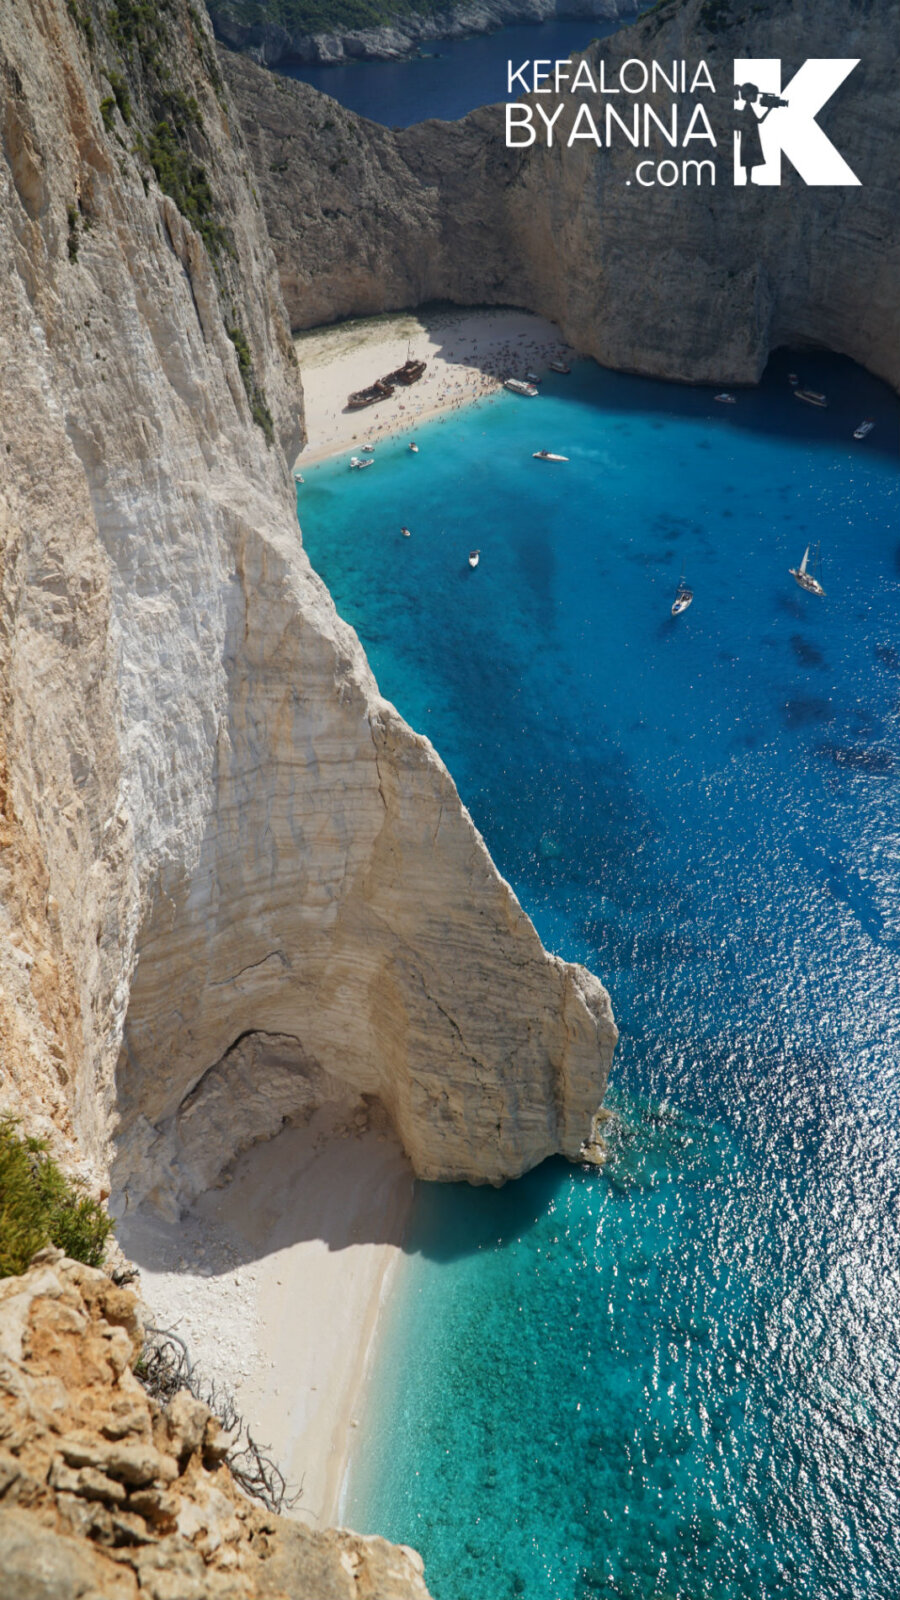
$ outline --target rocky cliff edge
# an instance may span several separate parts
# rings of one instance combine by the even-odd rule
[[[0,836],[0,1030],[3,1040],[3,1104],[62,1147],[119,1211],[147,1196],[174,1213],[240,1148],[347,1088],[382,1101],[420,1175],[501,1182],[558,1150],[577,1158],[603,1091],[616,1035],[607,995],[596,978],[547,954],[509,886],[500,878],[438,755],[380,696],[355,635],[340,619],[303,553],[287,463],[302,436],[302,394],[257,186],[205,17],[187,0],[139,8],[114,0],[0,0]],[[245,1060],[254,1061],[254,1096],[243,1093]]]

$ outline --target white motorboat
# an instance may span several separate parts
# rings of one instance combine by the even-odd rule
[[[683,575],[679,582],[677,593],[671,608],[671,614],[674,618],[684,612],[692,603],[694,597],[693,592],[686,584]]]
[[[825,395],[818,392],[803,388],[795,388],[794,393],[796,398],[806,403],[819,408],[827,408],[828,403]]]
[[[402,536],[408,539],[411,535],[411,530],[407,527],[403,526],[400,530]]]
[[[474,569],[478,566],[480,558],[480,550],[473,550],[469,552],[468,561],[469,566]]]
[[[353,456],[350,461],[350,468],[360,470],[370,467],[375,463],[371,457],[367,458]]]
[[[418,445],[414,442],[410,442],[408,448],[411,453],[418,453],[419,449]]]
[[[360,447],[362,452],[366,454],[373,455],[376,447],[372,444],[365,444]]]
[[[732,393],[723,391],[714,396],[715,401],[719,403],[731,405],[736,404],[736,398]]]
[[[293,476],[295,483],[299,484],[303,484],[305,481],[301,473],[295,470]]]
[[[564,375],[570,375],[571,371],[571,367],[561,360],[555,360],[550,363],[550,369],[555,372]]]
[[[533,459],[557,462],[566,462],[570,459],[564,455],[551,452],[544,450],[533,452]]]
[[[824,597],[825,592],[818,577],[808,570],[811,548],[807,546],[798,569],[789,569],[790,574],[805,592]],[[821,572],[820,546],[817,545],[813,563],[816,568]]]
[[[865,419],[854,431],[853,438],[857,440],[861,440],[867,437],[873,430],[875,426],[875,419]]]
[[[536,397],[540,391],[533,383],[514,378],[507,378],[504,382],[504,387],[514,393],[529,397]]]

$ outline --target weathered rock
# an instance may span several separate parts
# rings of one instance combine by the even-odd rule
[[[209,1409],[182,1391],[162,1412],[130,1371],[98,1373],[94,1351],[104,1327],[97,1300],[77,1264],[63,1258],[5,1282],[0,1307],[0,1331],[7,1356],[0,1371],[0,1433],[10,1447],[0,1459],[0,1600],[218,1600],[290,1600],[309,1595],[321,1600],[428,1600],[420,1558],[412,1551],[341,1531],[315,1532],[267,1512],[239,1492],[226,1465],[205,1465],[200,1448],[210,1416]],[[128,1494],[116,1476],[134,1478],[134,1450],[126,1456],[102,1437],[102,1422],[124,1399],[139,1421],[144,1441],[140,1476],[147,1485]],[[152,1449],[153,1432],[179,1445],[180,1466]]]
[[[757,382],[770,350],[782,344],[822,346],[850,355],[897,386],[900,382],[900,303],[895,291],[900,232],[893,177],[900,126],[900,88],[894,68],[895,0],[876,0],[848,11],[808,0],[766,0],[751,8],[706,0],[668,0],[640,21],[591,47],[586,59],[613,84],[624,60],[708,62],[719,92],[708,104],[724,152],[735,58],[781,57],[787,74],[809,57],[859,56],[859,65],[818,119],[861,181],[861,187],[810,188],[786,165],[781,188],[734,188],[723,157],[719,186],[642,189],[634,180],[635,152],[624,138],[602,150],[586,143],[564,148],[578,96],[556,127],[554,149],[506,150],[503,108],[485,108],[452,125],[433,122],[393,133],[319,98],[305,85],[278,80],[243,57],[219,53],[245,123],[292,325],[299,329],[345,316],[418,305],[434,299],[520,306],[553,318],[574,347],[609,366],[688,381]],[[649,97],[667,121],[669,94]],[[674,153],[660,140],[656,161]]]
[[[437,754],[380,698],[355,635],[341,622],[301,549],[287,460],[303,424],[297,373],[265,226],[236,116],[217,71],[210,30],[187,0],[159,13],[150,47],[120,52],[98,15],[90,39],[64,0],[0,0],[0,183],[0,383],[5,471],[0,502],[0,776],[0,1011],[7,1103],[86,1154],[97,1186],[107,1188],[112,1157],[118,1208],[148,1195],[171,1211],[211,1181],[234,1152],[339,1090],[381,1099],[421,1175],[502,1181],[559,1149],[576,1158],[604,1086],[616,1034],[605,990],[587,972],[551,958],[490,858]],[[151,85],[161,63],[169,98],[186,107],[180,159],[203,165],[208,246],[161,188],[136,136],[154,137]],[[105,1336],[103,1362],[128,1362],[127,1326]],[[110,91],[110,75],[128,74],[130,131]],[[264,436],[253,384],[264,394],[273,438]]]
[[[380,26],[337,29],[328,32],[302,33],[270,20],[247,21],[229,0],[206,0],[218,38],[229,47],[246,51],[259,63],[270,68],[282,62],[337,64],[351,59],[392,60],[416,53],[424,43],[491,32],[502,27],[523,23],[539,23],[554,17],[587,18],[610,21],[633,15],[638,8],[634,0],[462,0],[437,12],[419,13],[406,11]]]

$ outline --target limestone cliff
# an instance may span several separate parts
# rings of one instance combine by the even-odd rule
[[[283,62],[332,64],[361,59],[392,60],[420,52],[422,45],[442,40],[486,33],[514,24],[535,24],[557,17],[613,21],[632,15],[640,8],[636,0],[464,0],[430,11],[401,4],[387,22],[363,27],[337,23],[326,31],[288,26],[268,15],[265,1],[252,7],[232,0],[206,0],[218,39],[232,48],[246,51],[258,62],[271,68]],[[339,13],[346,8],[339,4],[333,8]],[[387,3],[383,9],[389,13],[393,8]]]
[[[286,460],[302,436],[301,394],[275,269],[246,148],[216,63],[209,24],[188,0],[137,8],[119,0],[0,0],[0,392],[0,643],[2,698],[0,957],[4,1104],[69,1144],[120,1208],[150,1192],[168,1209],[187,1199],[240,1147],[338,1089],[381,1098],[420,1174],[501,1181],[558,1149],[576,1157],[605,1084],[615,1033],[606,994],[595,978],[548,955],[490,858],[437,755],[379,695],[355,635],[340,620],[302,552]],[[250,1060],[255,1094],[240,1092]]]
[[[713,119],[724,147],[734,58],[781,57],[786,77],[809,57],[858,56],[861,62],[819,119],[862,182],[859,188],[808,188],[786,163],[782,188],[733,188],[728,177],[716,187],[639,188],[632,180],[636,155],[624,139],[612,147],[506,150],[502,108],[486,108],[453,125],[431,122],[395,133],[360,119],[298,85],[277,80],[241,57],[223,58],[251,145],[291,322],[296,329],[351,315],[447,298],[460,303],[507,303],[539,312],[557,321],[573,346],[609,366],[690,381],[755,382],[772,348],[782,344],[819,345],[850,355],[897,386],[900,382],[900,303],[895,291],[900,255],[900,220],[895,201],[895,153],[900,132],[900,87],[896,72],[897,0],[845,5],[764,0],[750,8],[727,0],[667,0],[642,20],[593,46],[587,57],[598,79],[602,65],[611,84],[626,59],[707,61],[719,89]],[[665,121],[669,95],[650,96]],[[673,153],[662,141],[649,153],[658,160]],[[574,112],[568,108],[560,125],[564,137]]]
[[[0,1600],[273,1600],[428,1600],[420,1559],[412,1550],[341,1530],[314,1531],[265,1510],[241,1493],[226,1462],[229,1439],[207,1407],[182,1388],[164,1405],[150,1397],[133,1373],[144,1342],[137,1296],[104,1275],[49,1249],[23,1276],[0,1281]]]

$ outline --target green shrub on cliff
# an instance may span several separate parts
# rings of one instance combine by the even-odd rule
[[[69,1256],[91,1266],[99,1266],[114,1225],[98,1203],[82,1192],[77,1184],[67,1178],[48,1154],[45,1140],[20,1135],[15,1120],[0,1118],[0,1278],[23,1273],[35,1252],[52,1243]]]

